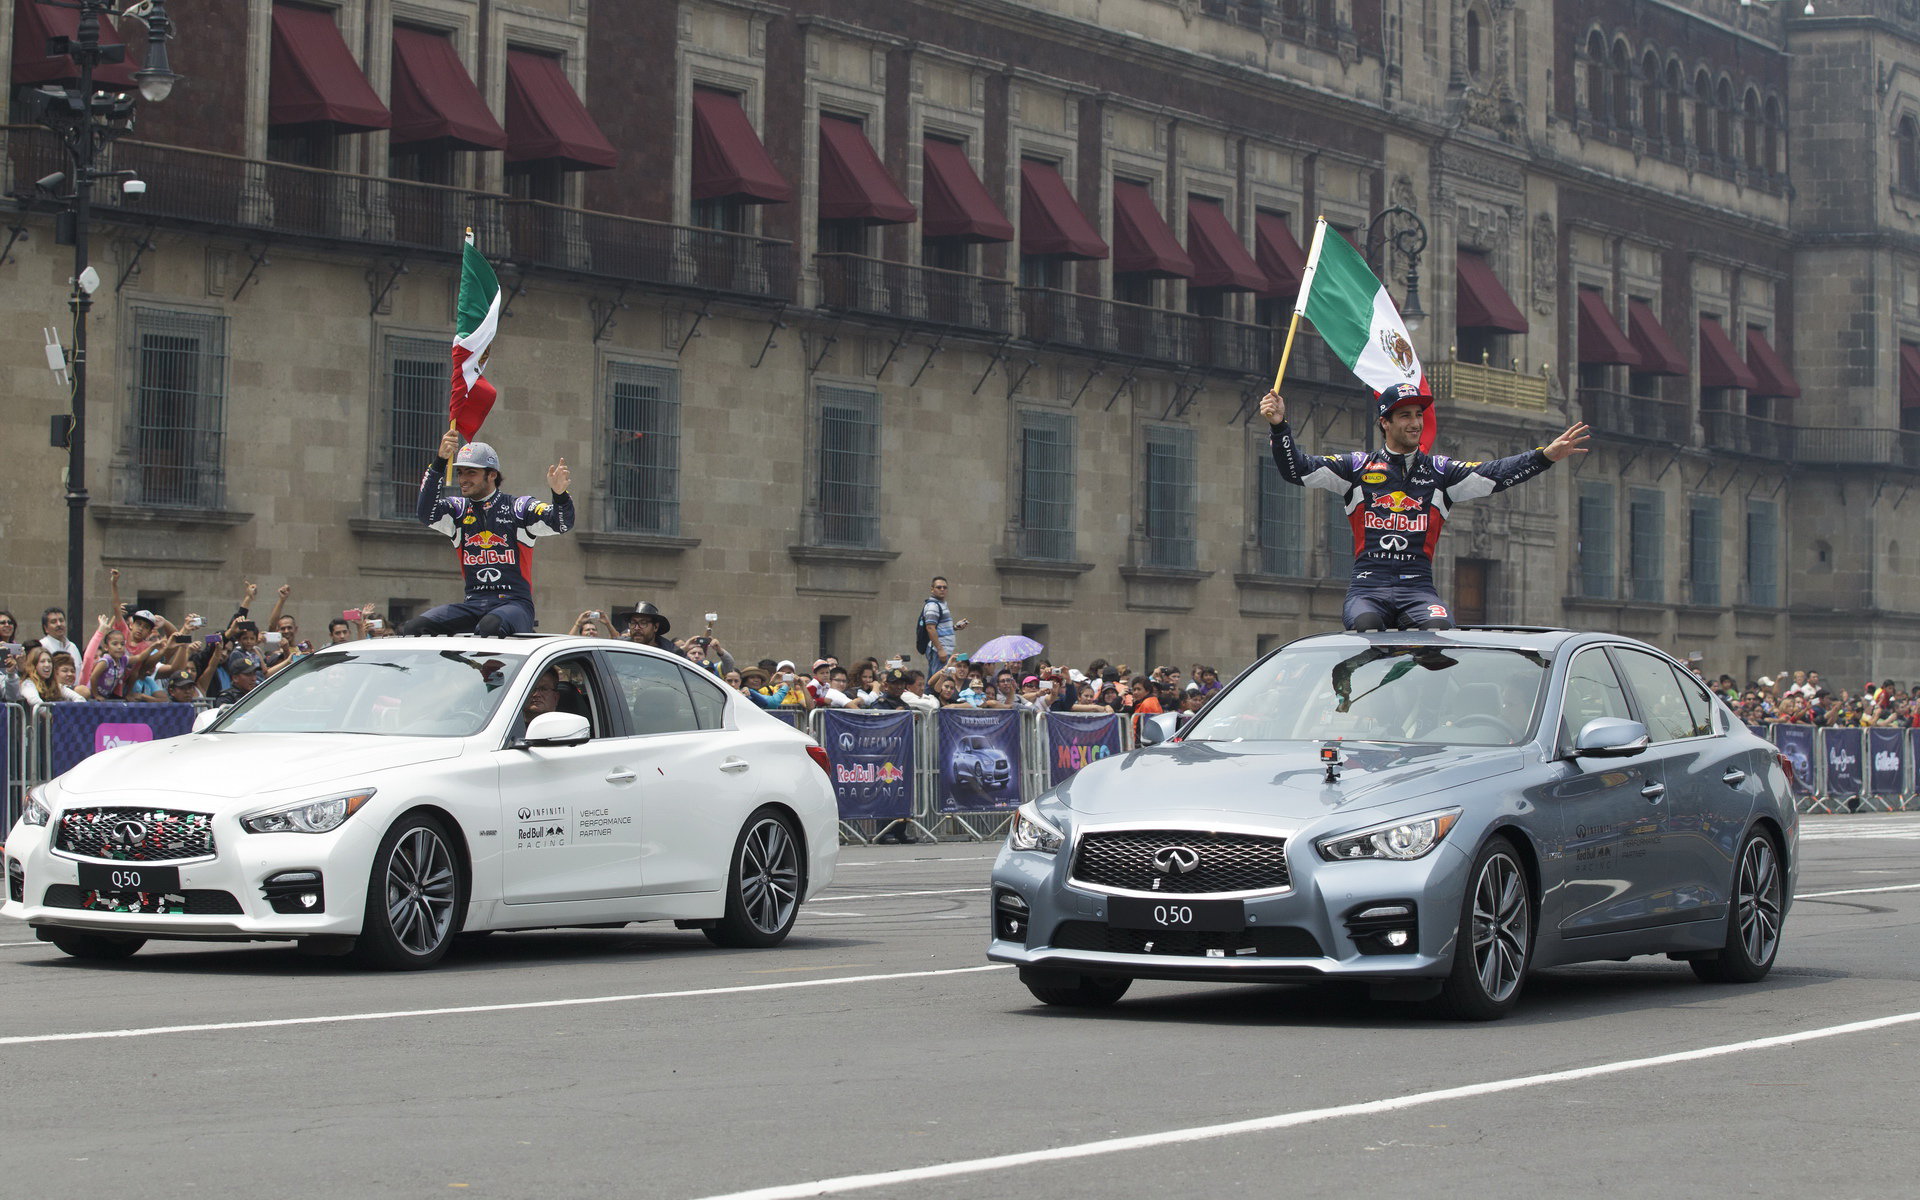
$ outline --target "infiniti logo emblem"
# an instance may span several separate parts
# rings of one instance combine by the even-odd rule
[[[486,568],[475,572],[475,578],[482,582],[493,583],[501,580],[501,572],[496,568]]]
[[[1408,539],[1402,535],[1394,534],[1384,535],[1380,540],[1380,544],[1383,549],[1389,551],[1405,551],[1408,547]]]
[[[147,839],[149,832],[147,824],[134,820],[126,820],[115,823],[109,840],[115,845],[130,848],[140,845]]]
[[[1154,851],[1151,860],[1154,870],[1162,875],[1179,876],[1190,874],[1200,866],[1200,856],[1198,850],[1182,845],[1161,846]]]

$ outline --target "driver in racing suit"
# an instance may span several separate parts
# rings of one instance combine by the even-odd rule
[[[1448,629],[1455,624],[1434,588],[1432,558],[1443,526],[1455,502],[1480,498],[1530,479],[1570,454],[1587,452],[1587,426],[1576,423],[1547,446],[1491,462],[1465,462],[1422,452],[1418,445],[1431,399],[1410,383],[1390,387],[1378,397],[1377,416],[1386,443],[1382,450],[1311,457],[1300,450],[1285,419],[1285,403],[1273,390],[1261,400],[1260,413],[1271,424],[1271,450],[1282,478],[1294,484],[1325,489],[1338,495],[1353,529],[1355,562],[1342,614],[1345,628],[1364,632],[1393,627]]]
[[[451,538],[461,567],[465,589],[464,601],[432,608],[408,621],[401,631],[408,635],[474,632],[487,636],[534,632],[535,617],[531,588],[533,541],[541,536],[568,532],[574,519],[569,470],[563,458],[547,472],[553,500],[544,503],[531,496],[509,496],[500,491],[499,457],[491,446],[478,442],[461,445],[458,433],[450,429],[441,441],[437,457],[424,473],[416,511],[419,522]],[[451,458],[459,495],[441,495],[441,482]]]

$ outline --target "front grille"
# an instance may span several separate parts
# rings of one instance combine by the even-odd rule
[[[238,900],[228,891],[214,889],[187,889],[175,894],[141,893],[136,901],[130,902],[120,897],[85,891],[76,885],[52,884],[46,890],[43,903],[48,907],[106,912],[130,912],[201,916],[241,915],[244,911]]]
[[[1277,958],[1320,957],[1324,954],[1315,937],[1307,930],[1289,927],[1250,928],[1244,931],[1159,931],[1118,928],[1091,921],[1065,921],[1056,927],[1052,943],[1055,948],[1098,952],[1186,956],[1206,956],[1208,951],[1221,951],[1225,958],[1244,957]],[[1239,953],[1252,948],[1250,956]]]
[[[1166,894],[1226,893],[1278,889],[1290,886],[1285,837],[1178,829],[1172,830],[1092,831],[1081,838],[1070,875],[1073,881],[1112,888]],[[1175,875],[1156,870],[1152,859],[1164,847],[1187,847],[1198,854],[1198,866],[1188,874]]]
[[[117,807],[68,810],[60,819],[54,847],[72,854],[103,860],[157,862],[208,857],[215,853],[211,814],[185,811]]]

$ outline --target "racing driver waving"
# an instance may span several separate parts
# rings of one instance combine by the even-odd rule
[[[486,636],[533,632],[535,617],[531,586],[533,541],[540,536],[568,532],[575,516],[569,491],[570,474],[563,458],[547,472],[552,502],[541,502],[530,496],[509,496],[500,491],[499,457],[491,446],[478,442],[461,445],[458,433],[450,429],[441,440],[436,458],[423,477],[416,512],[421,523],[451,538],[462,570],[466,596],[462,602],[435,607],[405,623],[405,634],[443,634],[473,631]],[[440,485],[451,458],[459,495],[441,496]]]
[[[1534,477],[1570,454],[1587,453],[1588,427],[1577,422],[1547,446],[1489,462],[1466,462],[1420,452],[1419,441],[1432,400],[1411,383],[1392,386],[1378,396],[1377,417],[1385,442],[1384,450],[1312,457],[1301,452],[1285,419],[1285,400],[1271,390],[1261,400],[1260,412],[1271,426],[1271,449],[1281,477],[1294,484],[1325,489],[1339,495],[1354,532],[1355,562],[1342,614],[1345,628],[1371,632],[1391,627],[1445,629],[1455,625],[1433,586],[1432,555],[1453,504],[1486,496]]]

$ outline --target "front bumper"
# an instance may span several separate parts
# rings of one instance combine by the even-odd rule
[[[993,869],[990,910],[998,910],[1005,892],[1016,894],[1027,906],[1021,936],[1009,936],[997,918],[988,959],[1039,970],[1187,981],[1240,982],[1296,982],[1338,979],[1373,982],[1443,978],[1450,970],[1470,859],[1446,842],[1424,858],[1408,862],[1295,860],[1290,888],[1244,899],[1245,934],[1163,935],[1110,928],[1107,909],[1111,893],[1068,880],[1070,847],[1054,855],[1003,849]],[[1358,913],[1399,903],[1412,907],[1412,934],[1404,948],[1388,947],[1363,925],[1356,931],[1350,920]],[[1157,896],[1157,900],[1202,900],[1206,896]],[[1087,943],[1103,940],[1108,948],[1088,948]]]

